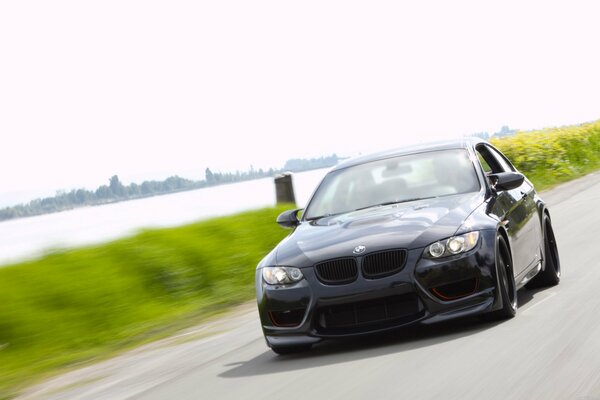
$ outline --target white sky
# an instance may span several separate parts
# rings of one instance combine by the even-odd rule
[[[201,179],[207,166],[214,170],[280,167],[288,158],[364,153],[405,143],[500,129],[501,125],[527,129],[584,122],[600,118],[599,2],[505,1],[305,1],[263,0],[165,1],[6,1],[0,2],[0,197],[16,191],[98,186],[117,173],[124,181],[159,178],[175,173]]]

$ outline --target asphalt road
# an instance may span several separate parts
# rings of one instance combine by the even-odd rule
[[[324,342],[308,353],[278,357],[265,346],[254,304],[247,304],[228,316],[185,332],[173,338],[147,346],[114,359],[64,375],[32,389],[23,399],[174,399],[366,399],[559,399],[600,400],[600,264],[596,251],[600,251],[600,173],[562,186],[543,195],[550,207],[562,263],[563,278],[559,286],[542,290],[519,292],[519,311],[514,319],[498,323],[484,323],[472,319],[425,327],[416,327],[398,333],[347,341]]]

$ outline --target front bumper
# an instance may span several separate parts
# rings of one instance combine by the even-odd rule
[[[339,285],[326,285],[318,279],[312,266],[302,268],[305,279],[293,285],[269,285],[264,283],[261,269],[257,269],[256,278],[257,301],[263,331],[269,346],[290,346],[311,344],[327,338],[346,337],[386,331],[417,323],[431,323],[496,310],[500,303],[496,295],[495,245],[496,231],[481,231],[479,244],[468,253],[436,260],[422,259],[423,248],[407,250],[406,260],[402,270],[392,275],[377,279],[366,279],[361,272],[362,257],[357,257],[359,272],[357,279],[351,283]]]

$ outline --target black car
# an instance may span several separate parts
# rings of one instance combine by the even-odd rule
[[[472,315],[495,319],[512,318],[517,310],[517,290],[524,287],[557,285],[560,278],[560,262],[548,208],[529,182],[502,153],[484,140],[464,139],[384,152],[347,161],[333,168],[323,179],[311,197],[305,210],[290,210],[281,214],[276,222],[294,230],[259,263],[256,272],[256,289],[259,312],[266,343],[275,352],[281,354],[307,349],[320,340],[379,332],[417,323],[431,323]]]

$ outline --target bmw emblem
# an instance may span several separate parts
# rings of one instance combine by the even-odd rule
[[[356,246],[353,251],[354,254],[361,254],[366,251],[366,246],[362,245],[358,245],[360,246]]]

